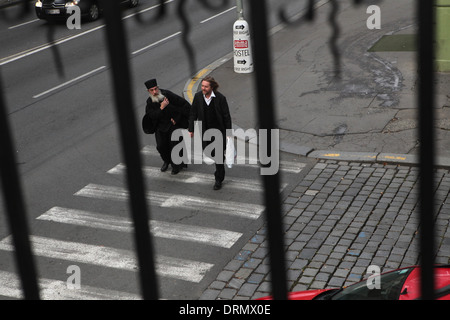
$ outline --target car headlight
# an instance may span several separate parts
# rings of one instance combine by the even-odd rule
[[[43,1],[40,0],[36,1],[35,6],[36,7],[41,8],[42,6],[42,2]]]
[[[74,6],[78,5],[80,1],[81,0],[72,0],[74,1],[66,2],[65,7]]]

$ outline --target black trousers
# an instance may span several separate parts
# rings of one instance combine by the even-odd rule
[[[224,180],[225,176],[225,167],[224,163],[220,164],[215,164],[216,170],[214,176],[215,174],[215,180],[221,182]]]
[[[215,163],[215,171],[214,175],[216,181],[221,182],[224,180],[225,176],[225,153],[226,141],[226,137],[227,136],[223,135],[224,138],[222,142],[222,146],[223,160],[221,164]],[[215,140],[213,139],[214,140],[210,141],[203,142],[203,150],[210,144]],[[215,157],[215,153],[216,151],[214,148],[211,153],[211,156]]]
[[[159,152],[162,159],[165,163],[170,163],[174,169],[176,167],[179,165],[174,164],[171,158],[172,148],[180,142],[178,141],[171,141],[171,136],[174,130],[178,128],[172,127],[169,131],[165,132],[164,132],[157,130],[155,133],[156,145],[158,152]],[[182,139],[181,137],[180,140]]]

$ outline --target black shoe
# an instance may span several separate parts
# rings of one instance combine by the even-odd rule
[[[174,175],[178,174],[181,170],[181,166],[176,166],[172,168],[172,170],[171,174]]]
[[[222,185],[222,182],[218,181],[216,181],[213,188],[214,190],[218,190],[221,189]]]
[[[169,163],[168,162],[164,162],[164,163],[161,168],[161,172],[163,172],[167,171],[168,167],[169,167]]]

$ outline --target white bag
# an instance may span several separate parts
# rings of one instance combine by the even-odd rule
[[[234,138],[232,137],[227,136],[227,141],[225,158],[228,168],[232,168],[233,163],[234,164],[236,156],[237,156],[236,151],[234,145]]]
[[[203,162],[208,165],[211,165],[215,163],[215,161],[211,158],[206,155],[205,154],[203,151]]]

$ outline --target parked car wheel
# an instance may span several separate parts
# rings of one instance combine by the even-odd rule
[[[97,4],[98,3],[92,3],[89,8],[88,19],[90,21],[94,21],[98,19],[100,14],[100,10]]]
[[[129,5],[131,8],[135,7],[139,4],[139,0],[130,0]]]

